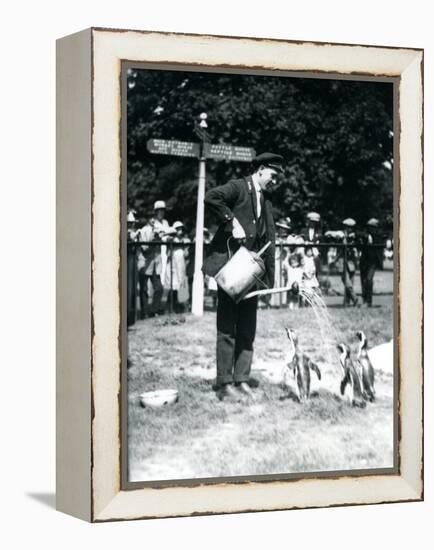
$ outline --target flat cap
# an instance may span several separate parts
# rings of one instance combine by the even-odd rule
[[[184,224],[180,221],[175,221],[173,224],[173,228],[176,229],[181,228],[179,227],[184,227]]]
[[[370,218],[366,223],[367,226],[376,227],[380,226],[379,225],[379,220],[375,218]]]
[[[257,155],[253,161],[253,164],[256,168],[262,165],[267,167],[272,168],[278,171],[283,172],[282,164],[284,163],[284,158],[280,155],[268,152],[266,152],[261,154]]]
[[[342,225],[349,227],[354,227],[356,225],[356,221],[354,219],[350,218],[347,218],[342,221]]]
[[[161,200],[159,200],[154,203],[154,210],[163,209],[167,208],[166,207],[166,205],[165,201]]]
[[[320,221],[321,217],[319,213],[315,212],[309,212],[307,215],[307,219],[311,221],[318,222]]]

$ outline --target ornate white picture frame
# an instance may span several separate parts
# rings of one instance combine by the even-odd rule
[[[94,28],[60,39],[57,46],[57,447],[57,508],[91,522],[135,519],[422,500],[423,496],[423,359],[422,355],[423,291],[423,50],[331,44],[103,29]],[[167,483],[164,487],[125,488],[122,469],[122,426],[121,233],[121,61],[201,67],[247,68],[252,70],[347,78],[369,76],[395,78],[399,134],[395,157],[396,233],[399,250],[397,285],[395,349],[397,353],[399,425],[398,434],[399,472],[395,474],[287,480],[277,480],[180,485]]]

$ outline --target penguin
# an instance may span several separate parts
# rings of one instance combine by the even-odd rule
[[[366,402],[363,395],[362,385],[360,375],[354,363],[351,358],[351,353],[349,348],[345,343],[341,343],[336,347],[340,353],[339,357],[343,372],[343,377],[340,386],[340,392],[342,396],[345,394],[346,387],[349,383],[352,392],[351,402],[353,407],[366,408]]]
[[[365,333],[362,331],[357,331],[356,335],[359,340],[359,346],[357,358],[360,364],[363,390],[366,399],[372,402],[375,400],[375,388],[374,390],[375,374],[374,369],[368,354],[368,342]]]
[[[316,374],[319,380],[321,380],[321,373],[319,367],[305,354],[299,350],[298,337],[293,329],[287,327],[285,329],[291,345],[286,357],[286,363],[287,371],[292,372],[295,380],[298,392],[298,398],[299,402],[303,402],[309,399],[310,395],[311,379],[310,371],[313,370]]]

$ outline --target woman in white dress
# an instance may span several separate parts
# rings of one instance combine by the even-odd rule
[[[185,307],[188,302],[189,298],[188,280],[186,270],[186,262],[189,252],[189,247],[185,245],[190,244],[190,239],[184,235],[184,226],[182,222],[178,221],[172,225],[176,232],[172,240],[172,245],[167,246],[168,253],[163,285],[168,292],[167,303],[173,300],[173,308],[176,313],[181,313],[185,312]]]

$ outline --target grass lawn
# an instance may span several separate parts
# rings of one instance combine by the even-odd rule
[[[386,370],[376,372],[376,401],[363,409],[353,409],[348,398],[339,396],[340,369],[335,343],[343,340],[355,348],[355,331],[361,329],[366,332],[371,347],[392,339],[392,297],[383,297],[382,306],[366,310],[334,307],[329,310],[334,329],[327,346],[320,341],[320,332],[311,307],[294,310],[258,310],[258,325],[252,374],[260,383],[256,402],[220,402],[212,388],[215,377],[215,313],[207,312],[202,319],[187,315],[184,323],[172,324],[168,317],[137,322],[129,333],[128,397],[129,476],[131,481],[217,477],[393,467],[393,376]],[[282,379],[287,341],[283,328],[287,325],[297,329],[301,347],[321,367],[322,379],[313,389],[315,393],[308,402],[301,404],[289,397],[282,384]],[[177,403],[156,409],[140,407],[139,393],[164,388],[178,388],[179,398]]]
[[[389,294],[393,293],[393,270],[384,270],[382,271],[376,271],[374,278],[374,294]],[[329,276],[330,281],[334,289],[343,295],[344,286],[340,275],[334,274]],[[359,270],[357,271],[354,277],[353,283],[355,292],[359,295],[361,295],[361,283]]]

